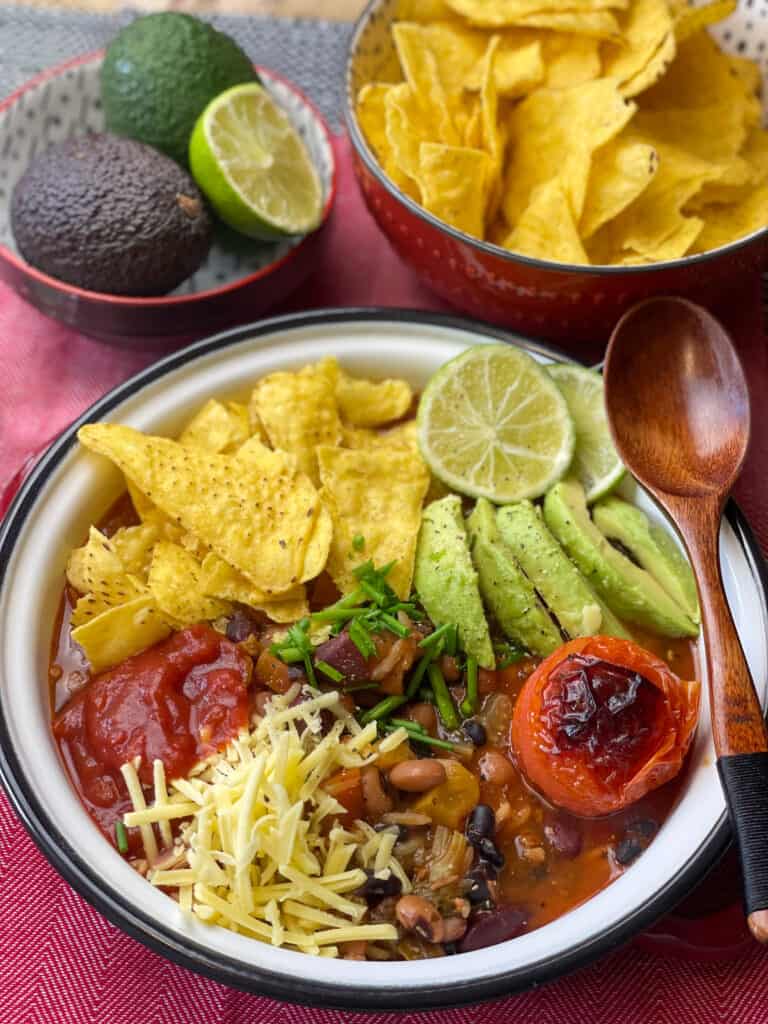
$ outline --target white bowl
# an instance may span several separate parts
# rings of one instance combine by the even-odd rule
[[[120,476],[103,461],[79,449],[74,435],[80,422],[104,419],[159,433],[172,432],[209,396],[241,393],[261,375],[335,354],[352,373],[376,376],[398,374],[420,388],[435,369],[472,343],[506,338],[546,361],[551,350],[456,318],[383,310],[312,313],[267,321],[205,340],[152,366],[100,400],[53,444],[24,484],[0,531],[0,774],[22,820],[46,856],[81,894],[117,925],[163,955],[225,983],[289,1001],[362,1009],[413,1009],[478,1001],[535,984],[581,965],[626,939],[674,906],[722,852],[729,836],[724,802],[718,780],[705,690],[699,728],[679,799],[648,850],[608,888],[554,922],[518,938],[475,952],[434,960],[382,963],[320,959],[280,949],[185,917],[175,903],[140,877],[102,836],[72,789],[51,736],[47,673],[52,628],[61,592],[66,555],[114,500],[121,488]],[[748,527],[734,506],[721,526],[721,554],[725,584],[734,617],[763,703],[766,697],[768,615],[759,553]],[[662,516],[646,495],[637,492],[638,503],[657,520]]]

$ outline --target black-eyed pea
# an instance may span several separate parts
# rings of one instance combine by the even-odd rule
[[[397,919],[405,930],[413,932],[430,943],[439,943],[444,941],[445,925],[443,918],[435,906],[428,900],[413,893],[399,898],[395,910]]]

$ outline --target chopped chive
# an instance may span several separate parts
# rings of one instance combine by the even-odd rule
[[[438,665],[433,660],[429,665],[427,671],[434,695],[438,712],[446,728],[453,730],[459,728],[459,721],[456,709],[442,673]]]
[[[399,695],[395,695],[386,698],[368,710],[361,716],[360,721],[361,725],[366,725],[373,721],[388,717],[391,712],[395,710],[407,701],[407,697]]]
[[[452,627],[447,623],[440,626],[422,640],[420,641],[418,646],[423,649],[430,649],[445,642],[444,639]]]
[[[456,624],[452,624],[446,634],[445,647],[445,653],[452,657],[456,655],[458,644],[458,628]]]
[[[352,541],[352,546],[355,551],[362,551],[365,545],[365,538],[360,534],[356,534]]]
[[[386,601],[386,595],[384,591],[374,586],[366,580],[362,580],[360,583],[360,587],[366,595],[371,600],[378,605],[380,605]]]
[[[314,613],[309,617],[314,621],[322,621],[331,616],[335,617],[336,613],[345,610],[355,607],[363,600],[365,595],[360,589],[356,590],[323,609]]]
[[[379,688],[379,683],[370,681],[372,682],[364,682],[344,687],[342,692],[350,693],[362,690],[377,689]]]
[[[291,664],[303,661],[305,657],[304,652],[295,647],[290,647],[282,648],[278,645],[273,644],[270,648],[270,652],[277,656],[282,661],[287,664]]]
[[[317,691],[318,685],[311,658],[309,652],[304,656],[303,663],[304,661],[305,672],[310,686]]]
[[[396,726],[401,727],[414,732],[426,733],[426,729],[420,724],[412,720],[402,719],[394,717],[389,719],[389,723]]]
[[[377,653],[376,648],[369,631],[360,619],[352,619],[349,629],[349,636],[350,638],[364,658],[372,657]]]
[[[370,609],[362,607],[340,608],[332,606],[327,609],[313,613],[312,617],[315,622],[344,622],[349,619],[359,617],[368,613]]]
[[[426,673],[432,658],[431,654],[427,653],[422,657],[411,675],[406,691],[406,696],[410,699],[416,694]]]
[[[117,821],[115,824],[115,835],[118,849],[121,854],[127,854],[129,850],[127,832],[126,828],[122,821]]]
[[[466,694],[460,705],[460,712],[466,717],[470,717],[477,711],[479,699],[478,690],[478,663],[476,658],[468,656],[466,664]]]
[[[407,637],[409,634],[409,630],[393,616],[386,612],[382,612],[380,618],[390,631],[401,637]]]
[[[458,744],[445,740],[434,738],[425,733],[420,733],[413,730],[406,730],[415,742],[449,750],[455,750]],[[384,729],[388,732],[393,732],[398,728],[403,728],[402,724],[397,726],[385,722]]]
[[[316,659],[313,666],[334,682],[339,682],[344,678],[343,674],[334,667],[321,659]]]

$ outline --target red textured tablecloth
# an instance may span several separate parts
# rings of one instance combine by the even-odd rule
[[[735,960],[693,961],[650,955],[630,945],[575,974],[537,990],[476,1008],[420,1014],[370,1016],[293,1007],[231,990],[162,960],[101,918],[54,871],[39,854],[0,791],[0,1024],[331,1024],[369,1020],[488,1024],[647,1024],[768,1024],[768,953],[754,945]],[[0,491],[25,458],[104,392],[151,361],[151,354],[121,351],[90,340],[44,318],[0,284]],[[435,309],[445,308],[400,265],[364,209],[353,182],[347,143],[338,142],[341,174],[330,259],[289,306],[293,309],[329,306],[388,305]],[[736,337],[753,387],[756,435],[737,497],[768,551],[768,353],[765,342],[759,281],[753,281],[720,314]]]

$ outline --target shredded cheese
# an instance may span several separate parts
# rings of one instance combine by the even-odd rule
[[[272,697],[262,717],[258,717],[220,755],[195,768],[189,778],[167,781],[160,761],[154,764],[154,801],[148,808],[134,764],[122,766],[134,809],[123,816],[126,827],[140,827],[150,869],[148,878],[154,885],[173,890],[181,908],[206,924],[216,924],[269,943],[323,956],[338,956],[341,944],[361,940],[377,942],[397,940],[395,925],[366,922],[367,904],[354,892],[367,880],[366,870],[384,878],[394,873],[407,893],[412,885],[395,855],[396,828],[378,832],[362,821],[347,829],[327,822],[346,811],[322,784],[340,769],[372,764],[378,755],[376,722],[362,728],[343,706],[336,692],[308,695],[305,701],[293,704],[300,690],[296,685],[287,694]],[[180,858],[158,863],[156,825],[164,848],[171,849],[173,820],[180,821],[176,843],[181,845]],[[394,733],[383,741],[390,750],[407,736]],[[330,711],[337,719],[328,730],[321,714]]]

